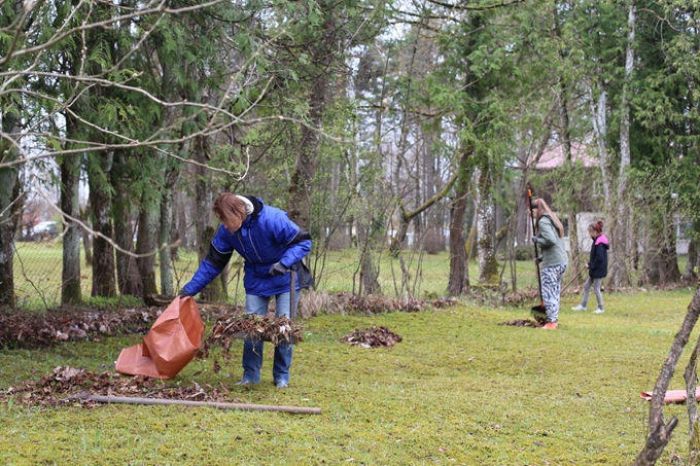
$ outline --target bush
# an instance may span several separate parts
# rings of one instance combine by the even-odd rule
[[[516,246],[515,253],[515,259],[520,261],[529,260],[534,260],[534,249],[531,245],[525,246],[526,245]]]

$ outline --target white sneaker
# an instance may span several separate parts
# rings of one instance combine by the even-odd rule
[[[593,312],[596,314],[602,314],[604,313],[604,309],[600,308],[595,308],[597,309]]]
[[[571,308],[572,311],[585,311],[586,309],[586,308],[582,306],[580,304]]]

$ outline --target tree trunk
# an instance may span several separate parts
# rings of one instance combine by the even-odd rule
[[[441,191],[435,193],[421,205],[417,206],[415,210],[411,211],[406,211],[402,203],[400,201],[400,211],[399,228],[395,236],[391,240],[390,248],[391,254],[395,257],[399,255],[401,246],[406,237],[411,220],[415,220],[419,215],[427,210],[443,199],[449,193],[457,178],[455,175],[441,188]],[[442,222],[438,221],[440,229],[442,228]],[[438,210],[433,208],[433,211]]]
[[[372,174],[366,181],[365,198],[365,208],[362,215],[357,216],[358,244],[361,249],[360,254],[360,278],[362,294],[381,294],[381,287],[379,281],[379,251],[382,247],[385,231],[385,203],[388,196],[385,190],[381,188],[381,154],[377,153],[368,162],[368,167]]]
[[[621,104],[620,139],[620,161],[616,196],[615,200],[617,205],[613,228],[612,240],[616,251],[612,256],[610,279],[614,286],[628,286],[631,282],[630,274],[627,262],[629,256],[630,246],[628,242],[629,221],[628,217],[629,211],[625,197],[627,189],[628,170],[631,162],[629,132],[630,128],[630,107],[629,98],[631,77],[634,69],[634,51],[636,16],[636,0],[631,0],[628,15],[628,24],[625,68]]]
[[[649,233],[650,239],[648,246],[645,250],[645,283],[652,285],[665,285],[671,283],[677,283],[680,279],[680,272],[677,260],[675,229],[673,223],[668,223],[665,218],[661,218],[657,215],[658,218],[652,220]]]
[[[9,167],[0,167],[0,310],[6,307],[15,308],[14,271],[13,267],[14,253],[14,239],[18,221],[15,208],[18,204],[20,190],[17,165]],[[17,159],[19,155],[17,149],[4,135],[10,136],[15,141],[20,142],[20,124],[19,109],[13,100],[13,88],[9,87],[9,96],[3,86],[3,95],[0,95],[0,163],[12,162]],[[23,3],[13,2],[2,6],[3,12],[0,16],[0,31],[12,30],[9,37],[14,38],[15,33],[24,30],[24,21],[31,16],[21,17]],[[0,56],[8,53],[11,41],[6,39],[0,43]],[[4,65],[0,65],[0,72],[5,72],[13,67],[12,60]],[[22,44],[24,39],[18,37],[18,44]]]
[[[14,166],[0,168],[0,309],[4,307],[14,308],[15,304],[14,275],[13,261],[14,257],[14,239],[17,223],[14,207],[18,201],[19,189],[18,169]],[[2,132],[16,135],[19,131],[19,120],[10,112],[3,112],[1,123]],[[3,138],[0,138],[0,162],[9,162],[17,158],[18,154],[15,148]]]
[[[459,296],[469,289],[469,282],[467,265],[467,252],[465,248],[465,241],[464,228],[471,174],[468,164],[471,154],[471,149],[464,148],[457,168],[458,174],[455,186],[455,196],[450,208],[449,244],[450,268],[447,291],[452,296]]]
[[[113,211],[115,238],[115,242],[123,249],[130,252],[134,252],[134,242],[135,230],[133,216],[135,201],[134,194],[127,187],[131,177],[127,170],[128,155],[124,151],[119,151],[115,154],[114,165],[111,172],[112,182],[115,187],[115,195],[113,203]],[[131,255],[116,251],[116,259],[117,281],[121,295],[143,296],[143,290],[140,273],[136,262],[136,258]]]
[[[573,163],[571,137],[569,112],[568,105],[567,90],[563,80],[560,76],[558,80],[559,86],[559,93],[558,100],[559,104],[560,126],[561,126],[560,133],[565,161],[569,167]],[[573,279],[578,286],[581,282],[582,272],[580,255],[576,214],[579,210],[579,206],[575,203],[570,209],[567,215],[568,221],[568,232],[572,267]]]
[[[301,139],[298,146],[300,151],[298,155],[294,172],[292,176],[289,190],[290,194],[288,208],[289,215],[300,227],[310,230],[311,188],[316,172],[319,142],[318,132],[305,126],[301,130]],[[324,78],[318,93],[314,92],[310,99],[311,108],[310,113],[311,124],[320,128],[322,113],[321,107],[325,101],[324,93],[326,85]]]
[[[173,273],[173,257],[171,247],[165,247],[170,245],[172,241],[171,234],[171,230],[173,222],[173,192],[178,176],[178,169],[171,167],[166,173],[164,190],[161,197],[160,216],[160,229],[159,236],[160,250],[159,254],[160,270],[161,294],[168,296],[175,295]]]
[[[65,227],[62,248],[62,268],[61,305],[81,303],[80,264],[80,249],[81,227],[68,217],[79,218],[80,214],[79,197],[79,183],[81,160],[79,155],[69,155],[63,157],[60,163],[61,183],[60,189],[61,197],[60,201],[61,209],[68,216],[64,216],[63,220]],[[66,118],[68,138],[72,134],[76,123],[70,118]]]
[[[211,224],[211,212],[213,201],[210,175],[203,167],[197,166],[196,170],[195,193],[195,210],[196,214],[195,227],[197,234],[197,247],[199,262],[203,260],[208,253],[215,231]],[[227,298],[224,285],[225,281],[225,273],[223,273],[202,290],[202,298],[207,301],[216,302],[225,302]],[[204,136],[196,136],[194,144],[194,156],[197,161],[205,164],[210,158],[210,147],[208,138]]]
[[[479,195],[480,201],[477,206],[477,252],[480,271],[479,281],[483,283],[497,283],[499,278],[495,239],[496,229],[496,214],[495,205],[493,199],[493,183],[491,170],[488,164],[484,164],[478,172],[478,179]]]
[[[90,194],[90,204],[92,212],[92,224],[95,231],[111,239],[113,235],[113,227],[111,218],[112,198],[112,188],[109,175],[112,167],[113,153],[95,153],[88,156],[88,178]],[[116,293],[114,248],[107,239],[95,235],[93,246],[93,271],[92,296],[114,297]]]
[[[309,123],[313,128],[302,126],[295,168],[290,184],[288,209],[289,215],[298,225],[311,233],[313,237],[320,237],[318,227],[311,223],[312,184],[316,174],[320,142],[319,131],[322,127],[324,111],[328,97],[330,82],[329,66],[333,60],[336,41],[335,36],[336,27],[333,8],[325,2],[319,2],[325,17],[323,28],[323,39],[311,45],[310,54],[314,72],[308,94],[309,111],[308,116]]]
[[[227,271],[225,268],[218,277],[213,280],[202,292],[202,298],[206,301],[220,303],[226,302],[228,297],[226,286]],[[204,230],[203,236],[200,239],[200,243],[199,256],[203,259],[206,255],[209,249],[209,245],[216,231],[215,227],[207,226]]]
[[[424,171],[423,182],[424,190],[423,199],[430,199],[437,193],[441,183],[439,174],[440,170],[438,157],[433,148],[435,140],[439,138],[440,130],[440,119],[436,119],[431,125],[423,125],[421,129],[424,138],[423,149],[423,161]],[[426,217],[425,246],[425,251],[429,253],[434,254],[445,250],[444,221],[444,210],[437,205],[423,216]]]
[[[179,189],[175,194],[175,220],[174,220],[176,227],[174,231],[176,236],[172,240],[179,240],[180,246],[186,249],[194,249],[196,245],[192,238],[191,230],[192,222],[188,222],[188,211],[187,206],[190,201]]]
[[[83,228],[81,228],[80,231],[86,262],[86,267],[92,267],[93,260],[92,249],[92,236],[90,232]],[[84,212],[81,208],[81,213],[80,217],[82,222],[89,226],[91,226],[90,214],[91,210],[88,205],[88,207]]]
[[[690,240],[688,248],[688,257],[686,266],[685,270],[683,274],[683,278],[688,281],[692,281],[696,279],[697,275],[695,272],[695,268],[698,264],[698,260],[699,250],[697,244],[698,243],[697,238],[698,230],[700,226],[700,222],[695,222],[694,224],[693,235]]]
[[[160,208],[161,194],[156,186],[146,186],[142,194],[140,208],[136,251],[143,256],[137,258],[137,263],[141,279],[142,287],[144,296],[154,295],[158,292],[156,284],[155,269],[155,262],[157,247],[160,217]]]
[[[381,229],[377,226],[383,222],[377,214],[371,214],[371,218],[366,219],[359,228],[360,236],[359,240],[361,245],[360,264],[360,277],[362,289],[361,290],[362,294],[381,294],[381,286],[378,280],[379,274],[378,258],[375,257],[379,241],[380,243]]]

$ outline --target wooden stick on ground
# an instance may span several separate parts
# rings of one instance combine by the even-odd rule
[[[213,407],[221,409],[233,409],[251,411],[264,411],[285,412],[293,414],[321,414],[321,409],[312,407],[302,407],[248,404],[244,403],[217,402],[211,401],[197,401],[178,399],[168,399],[133,397],[92,395],[84,393],[77,396],[76,399],[101,403],[114,403],[131,404],[154,405],[171,405],[201,407]]]

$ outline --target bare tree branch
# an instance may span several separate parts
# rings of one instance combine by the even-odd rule
[[[5,55],[0,61],[0,66],[12,59],[21,56],[33,53],[38,52],[51,46],[74,33],[99,27],[111,26],[133,18],[155,14],[176,14],[185,13],[201,9],[207,8],[222,2],[224,0],[210,0],[209,2],[178,8],[170,8],[166,7],[166,0],[161,0],[160,4],[156,7],[152,7],[148,5],[141,9],[129,14],[115,16],[105,20],[88,23],[84,23],[79,26],[60,32],[55,33],[50,39],[38,45],[14,51]]]

